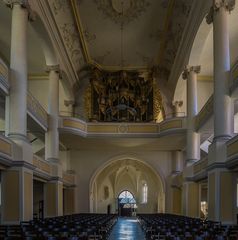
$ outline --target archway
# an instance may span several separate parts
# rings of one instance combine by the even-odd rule
[[[130,217],[135,215],[137,207],[136,202],[136,200],[134,196],[131,192],[127,190],[123,190],[118,196],[118,214],[119,216],[123,216]]]
[[[118,203],[119,195],[124,191],[130,192],[135,200],[136,204],[136,212],[141,213],[151,213],[164,212],[165,208],[165,201],[164,181],[160,174],[146,162],[132,158],[123,157],[109,162],[99,169],[96,172],[91,179],[90,184],[90,211],[97,213],[108,213],[108,207],[110,204],[110,213],[120,213],[120,207]],[[143,189],[147,187],[147,201],[144,200],[143,195]],[[130,208],[130,205],[124,206]]]

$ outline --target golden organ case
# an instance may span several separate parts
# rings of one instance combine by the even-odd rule
[[[109,122],[145,122],[156,121],[157,116],[162,116],[163,114],[162,99],[158,88],[153,81],[152,73],[144,73],[133,71],[125,71],[123,70],[115,72],[108,72],[93,68],[90,81],[90,91],[87,91],[87,101],[91,100],[91,104],[85,104],[92,109],[86,109],[90,121]]]

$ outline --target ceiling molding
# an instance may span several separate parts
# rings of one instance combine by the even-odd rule
[[[158,65],[160,65],[163,60],[165,51],[166,49],[166,42],[168,34],[169,26],[175,5],[175,0],[169,0],[168,7],[166,15],[164,27],[163,31],[163,35],[161,41],[160,49],[159,50],[158,61]]]
[[[84,36],[83,29],[79,13],[76,1],[78,0],[72,0],[70,1],[73,12],[73,16],[77,26],[77,28],[79,32],[81,40],[81,42],[83,50],[84,56],[87,62],[90,63],[90,57],[86,42]]]
[[[198,81],[209,82],[213,82],[213,76],[205,75],[198,75],[197,78]]]
[[[49,79],[49,75],[45,73],[36,73],[32,74],[29,74],[28,76],[28,80],[32,80],[30,81],[35,80],[49,80],[48,77]]]

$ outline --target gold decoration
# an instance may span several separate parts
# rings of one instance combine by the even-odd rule
[[[164,120],[164,111],[162,102],[162,98],[160,92],[158,84],[154,81],[153,86],[153,112],[155,121],[158,123]]]
[[[90,80],[92,88],[91,91],[91,101],[92,119],[105,122],[105,121],[112,122],[110,121],[123,122],[135,122],[154,121],[153,106],[153,81],[152,74],[149,72],[127,71],[123,70],[116,72],[110,72],[102,71],[96,68],[92,69],[92,75]],[[90,102],[90,100],[88,99],[85,101]]]
[[[89,85],[86,90],[84,94],[84,106],[86,119],[89,120],[92,118],[91,114],[92,96],[92,92],[91,85]]]

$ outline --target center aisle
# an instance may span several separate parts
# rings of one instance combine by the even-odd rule
[[[142,230],[137,218],[131,218],[119,217],[117,222],[113,228],[113,229],[110,235],[109,240],[145,240],[145,238]]]

